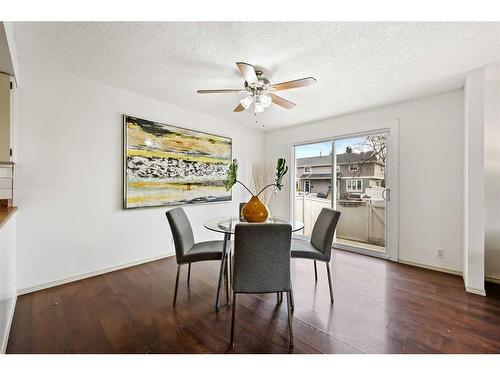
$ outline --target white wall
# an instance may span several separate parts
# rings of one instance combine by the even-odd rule
[[[404,261],[440,268],[456,272],[462,272],[463,224],[463,125],[464,121],[463,104],[463,89],[442,94],[339,117],[270,132],[266,134],[266,159],[274,160],[278,157],[290,158],[291,144],[361,131],[364,125],[394,120],[399,117],[399,258]],[[274,198],[270,208],[273,213],[287,215],[290,198],[289,183],[284,190]],[[437,249],[445,249],[445,259],[437,258]]]
[[[125,113],[174,125],[230,136],[233,140],[233,155],[239,159],[243,179],[250,170],[251,162],[259,160],[263,154],[263,133],[154,100],[74,76],[34,67],[35,62],[22,61],[20,67],[24,80],[18,92],[19,101],[17,179],[16,203],[19,207],[18,216],[18,286],[20,290],[97,271],[118,265],[164,255],[174,250],[164,212],[169,208],[150,208],[125,211],[121,209],[122,195],[122,114]],[[218,215],[237,214],[237,203],[245,196],[238,186],[233,193],[233,202],[187,207],[187,212],[192,222],[197,240],[221,237],[204,229],[202,224],[207,219]]]
[[[485,96],[485,141],[484,145],[485,161],[485,259],[485,272],[487,277],[494,278],[500,280],[500,74],[497,74],[494,80],[487,82]]]

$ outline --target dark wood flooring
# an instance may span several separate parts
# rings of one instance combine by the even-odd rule
[[[242,295],[238,297],[235,348],[228,347],[231,312],[230,306],[224,306],[217,314],[214,310],[215,290],[217,283],[218,261],[193,264],[190,287],[186,285],[187,266],[182,272],[177,307],[172,306],[176,265],[173,257],[21,296],[18,300],[7,349],[9,353],[289,353],[286,304],[276,305],[276,295]],[[313,266],[310,261],[293,261],[293,274],[296,305],[293,322],[295,335],[294,353],[500,353],[500,285],[489,284],[487,298],[466,293],[459,277],[336,250],[332,267],[336,302],[330,305],[325,266],[318,263],[319,279],[315,285]]]

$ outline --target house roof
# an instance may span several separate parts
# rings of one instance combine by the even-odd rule
[[[354,152],[349,153],[337,154],[337,163],[350,163],[372,161],[376,162],[377,158],[372,151],[358,153]],[[300,158],[296,160],[297,167],[309,166],[320,165],[331,165],[331,155],[326,155],[324,156],[320,156]]]
[[[312,173],[314,174],[309,173],[305,173],[298,177],[301,179],[329,179],[331,178],[331,174],[329,173]]]
[[[349,163],[356,162],[377,161],[377,158],[373,151],[367,151],[369,152],[365,152],[357,153],[355,152],[339,154],[337,156],[337,163]]]
[[[296,159],[296,163],[297,167],[309,166],[316,165],[330,165],[332,160],[331,155],[327,155],[323,156],[318,156],[312,157],[298,158]]]

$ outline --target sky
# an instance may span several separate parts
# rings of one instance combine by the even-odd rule
[[[331,151],[332,145],[331,141],[327,141],[318,143],[296,146],[296,158],[310,157],[323,155],[328,155]],[[336,153],[339,154],[345,153],[346,146],[352,146],[355,153],[357,151],[354,146],[364,142],[365,137],[353,137],[355,138],[340,139],[335,141]]]

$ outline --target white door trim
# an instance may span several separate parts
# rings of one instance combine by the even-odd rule
[[[398,132],[399,128],[399,120],[390,123],[389,136],[389,144],[386,167],[387,175],[387,180],[386,187],[390,186],[390,201],[386,202],[387,212],[386,221],[387,219],[386,231],[387,239],[386,243],[390,245],[387,248],[387,252],[390,260],[394,261],[398,261],[399,257],[399,183],[399,136]]]

